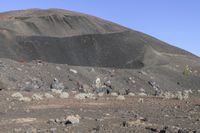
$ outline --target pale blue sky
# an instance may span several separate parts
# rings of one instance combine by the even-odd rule
[[[100,17],[117,23],[130,28],[146,33],[171,44],[187,50],[199,56],[200,56],[200,0],[1,0],[0,5],[0,12],[4,11],[20,9],[37,8],[61,8],[85,13]]]

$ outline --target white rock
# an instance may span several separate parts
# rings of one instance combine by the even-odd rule
[[[129,80],[134,84],[137,82],[131,77],[129,77]]]
[[[75,96],[76,99],[80,99],[81,100],[86,99],[86,94],[84,93],[80,93],[76,95]]]
[[[147,94],[145,93],[140,93],[137,95],[142,96],[147,96]]]
[[[187,94],[191,93],[192,95],[193,91],[191,89],[189,90],[184,90],[184,93],[189,93]]]
[[[142,73],[140,74],[146,75],[148,74],[144,71],[139,71]]]
[[[51,89],[52,92],[56,94],[61,94],[62,92],[62,90],[55,89]]]
[[[198,90],[198,93],[200,93],[200,90]]]
[[[60,98],[64,99],[69,98],[69,94],[67,92],[63,92],[60,94]]]
[[[90,99],[96,99],[95,95],[91,93],[80,93],[76,95],[75,94],[75,98],[81,100],[89,98]]]
[[[104,114],[107,116],[110,116],[110,114],[108,113]]]
[[[33,94],[32,97],[32,99],[37,101],[42,100],[43,100],[43,95],[39,94]]]
[[[106,82],[109,84],[111,84],[111,81],[109,80]]]
[[[188,99],[191,92],[186,90],[186,91],[181,92],[183,91],[177,91],[174,95],[173,93],[173,97],[169,97],[172,98],[180,100],[187,100]]]
[[[25,102],[30,102],[32,100],[28,97],[22,97],[18,100],[20,101]]]
[[[145,92],[145,89],[141,88],[140,87],[140,92]]]
[[[101,86],[101,79],[100,78],[96,78],[95,84],[96,82],[96,88],[100,88]]]
[[[78,115],[71,115],[67,117],[66,120],[67,121],[71,122],[73,124],[79,124],[80,122],[80,116]]]
[[[111,96],[117,96],[119,95],[115,92],[113,92],[112,91]]]
[[[13,98],[23,98],[23,95],[21,93],[17,92],[11,95]]]
[[[79,73],[76,71],[78,70],[71,69],[69,71],[75,74]]]
[[[16,68],[18,71],[22,71],[22,69],[20,68]]]
[[[56,69],[60,71],[62,69],[58,66],[56,66]]]
[[[139,98],[138,102],[143,103],[144,103],[144,99],[143,98]]]
[[[186,100],[189,98],[189,93],[183,93],[183,99]]]
[[[135,96],[135,93],[129,92],[131,93],[128,93],[129,96]]]
[[[183,94],[181,91],[177,91],[176,95],[175,93],[175,98],[180,99],[178,100],[183,100],[184,99]]]
[[[170,99],[175,98],[175,95],[173,93],[167,92],[163,92],[159,95],[162,97],[167,98],[165,99]]]
[[[98,93],[99,98],[100,97],[104,96],[104,92],[99,92],[101,93]]]
[[[45,93],[44,96],[48,99],[54,98],[54,96],[48,93]]]
[[[115,99],[120,100],[125,100],[125,97],[121,95],[120,95]]]

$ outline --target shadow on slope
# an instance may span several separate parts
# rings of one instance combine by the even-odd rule
[[[19,36],[14,39],[13,43],[4,39],[0,39],[0,57],[13,59],[17,61],[29,62],[33,60],[42,60],[48,62],[78,66],[108,67],[121,68],[125,68],[138,69],[143,67],[146,65],[163,65],[169,62],[168,58],[158,53],[161,52],[182,53],[184,53],[184,51],[165,44],[158,40],[141,35],[139,32],[133,32],[124,32],[105,34],[101,34],[85,35],[69,37],[62,38],[50,37],[43,37],[39,36],[25,37]],[[156,44],[159,49],[155,50]]]
[[[96,35],[87,35],[71,37],[62,38],[44,37],[16,37],[17,44],[14,44],[2,42],[5,45],[1,45],[0,56],[4,58],[9,58],[13,59],[17,61],[24,61],[28,62],[34,60],[42,60],[48,62],[73,65],[80,66],[88,66],[105,67],[128,68],[140,68],[144,66],[142,62],[144,53],[144,46],[137,37],[131,36],[126,33],[114,33],[116,34]]]

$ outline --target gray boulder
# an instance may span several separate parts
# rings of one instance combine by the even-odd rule
[[[62,82],[61,84],[57,78],[54,78],[53,83],[51,85],[51,89],[56,89],[63,90],[64,88],[64,86]]]

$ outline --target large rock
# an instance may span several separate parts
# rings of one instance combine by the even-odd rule
[[[56,78],[54,78],[53,82],[50,87],[51,87],[51,89],[63,90],[64,88],[64,87],[63,83],[59,82],[60,81]]]

